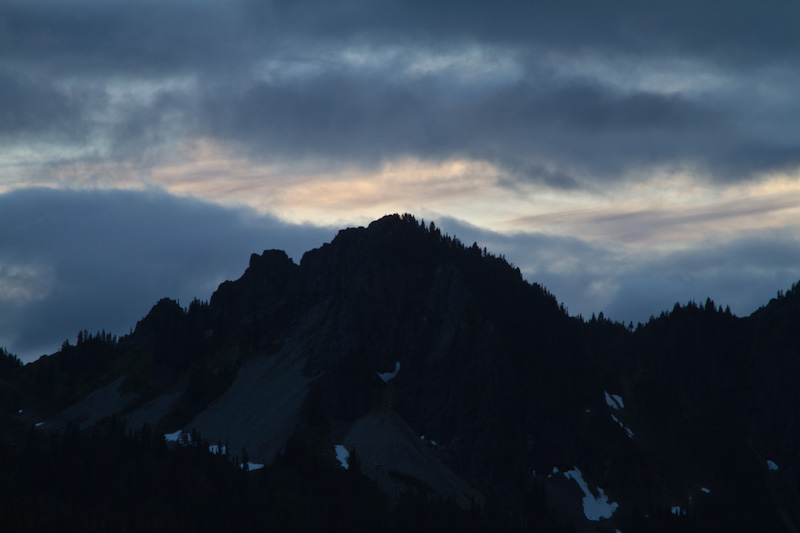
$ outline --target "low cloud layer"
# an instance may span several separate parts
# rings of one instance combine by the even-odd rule
[[[727,306],[738,316],[747,316],[775,296],[778,290],[785,290],[800,280],[800,239],[790,232],[780,231],[761,233],[752,232],[721,241],[696,242],[690,247],[678,251],[651,253],[633,253],[629,250],[622,250],[612,242],[587,242],[576,238],[551,236],[533,233],[506,235],[484,230],[453,219],[443,218],[436,223],[445,231],[455,235],[468,244],[474,242],[506,257],[521,270],[526,279],[544,286],[566,305],[572,315],[580,314],[587,318],[602,311],[608,318],[627,323],[646,322],[650,316],[671,310],[675,303],[685,304],[691,300],[702,303],[709,297],[718,305]]]
[[[250,254],[273,248],[285,250],[297,262],[305,251],[332,239],[336,232],[332,229],[285,224],[272,217],[260,215],[246,209],[231,209],[156,192],[104,191],[64,191],[45,189],[31,189],[0,195],[0,345],[28,359],[54,350],[67,338],[74,340],[78,330],[98,331],[102,329],[119,334],[127,333],[158,299],[165,297],[177,298],[186,306],[194,297],[206,300],[221,281],[238,278],[247,266]]]

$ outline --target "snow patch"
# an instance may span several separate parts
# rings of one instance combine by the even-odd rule
[[[220,453],[220,446],[218,445],[209,445],[209,452],[215,455],[219,455]],[[227,450],[225,445],[222,445],[221,448],[222,449],[221,454],[226,454]]]
[[[439,444],[436,441],[432,440],[430,440],[430,442],[433,446],[437,446]]]
[[[686,515],[686,511],[684,510],[679,506],[672,506],[671,509],[671,513],[676,516]]]
[[[182,434],[182,430],[179,430],[173,433],[165,434],[164,437],[167,442],[178,442],[180,439]]]
[[[552,472],[553,474],[557,474],[559,471],[560,470],[556,467],[553,467],[553,471]]]
[[[379,378],[385,382],[387,382],[395,378],[400,368],[400,362],[398,361],[395,366],[395,370],[392,372],[383,373],[379,373],[377,374]]]
[[[700,488],[701,492],[702,492],[706,494],[710,494],[711,492],[708,488],[704,487],[702,487]]]
[[[22,408],[21,410],[20,408],[18,411],[18,414],[22,414],[23,412]]]
[[[264,467],[264,464],[254,463],[248,461],[247,465],[249,471],[257,470]],[[240,468],[244,469],[244,463],[241,463],[243,464],[239,464]]]
[[[348,469],[349,467],[348,461],[349,453],[347,449],[342,445],[336,445],[335,448],[336,457],[339,462],[343,468]]]
[[[618,507],[618,503],[614,502],[608,502],[608,498],[600,487],[597,488],[598,496],[596,497],[592,494],[579,469],[575,466],[573,469],[564,473],[567,478],[575,480],[585,495],[583,499],[583,507],[586,518],[592,521],[598,521],[604,518],[610,518]]]
[[[776,471],[780,468],[779,467],[776,463],[771,460],[768,460],[766,461],[768,469],[772,471]]]
[[[606,404],[616,410],[620,410],[624,408],[624,403],[622,398],[618,395],[611,395],[607,392],[604,391],[605,398]]]
[[[39,427],[45,424],[45,422],[39,422],[35,424],[35,427]],[[777,467],[776,468],[777,470]]]

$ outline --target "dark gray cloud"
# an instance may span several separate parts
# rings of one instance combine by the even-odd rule
[[[599,3],[586,0],[520,3],[510,0],[489,2],[356,1],[330,3],[321,1],[163,2],[144,1],[135,3],[85,1],[32,3],[11,0],[4,3],[3,39],[20,44],[12,49],[12,58],[22,58],[49,53],[67,68],[116,68],[150,71],[210,63],[219,64],[235,60],[233,52],[252,54],[251,47],[286,44],[307,46],[364,41],[377,44],[420,42],[430,46],[445,43],[481,42],[541,47],[570,51],[595,50],[649,56],[679,55],[710,57],[715,61],[755,64],[796,58],[800,43],[796,30],[800,9],[792,0],[772,2],[767,7],[752,1],[708,1],[701,4],[688,0],[654,4],[623,0]]]
[[[206,300],[221,281],[238,278],[246,267],[251,253],[273,248],[285,249],[296,262],[305,251],[330,240],[336,234],[333,229],[292,225],[243,209],[232,209],[173,196],[161,192],[99,191],[61,191],[46,189],[28,189],[0,195],[0,345],[26,358],[54,350],[66,338],[73,339],[79,329],[110,331],[123,335],[162,297],[179,298],[185,306],[195,297]]]
[[[56,139],[77,142],[84,141],[92,126],[85,119],[89,106],[105,108],[106,102],[101,93],[78,89],[70,91],[60,90],[52,86],[50,80],[33,76],[13,74],[0,66],[0,139],[16,142],[23,140],[40,141],[49,141]]]
[[[549,83],[522,81],[476,98],[454,97],[434,79],[397,82],[389,79],[355,75],[323,75],[305,81],[301,86],[258,83],[237,97],[226,94],[205,102],[199,116],[209,120],[204,131],[231,139],[266,158],[324,158],[371,163],[406,156],[439,159],[466,157],[491,161],[520,177],[569,185],[572,173],[603,178],[620,178],[627,169],[660,165],[686,165],[706,162],[713,167],[724,164],[726,175],[743,170],[727,164],[727,145],[744,142],[730,126],[726,111],[677,96],[619,91],[583,80],[561,80]],[[551,163],[559,172],[546,170],[542,163]]]
[[[339,2],[295,1],[214,3],[210,2],[7,2],[0,18],[0,82],[2,127],[10,140],[34,131],[43,140],[85,141],[88,133],[109,141],[107,157],[145,160],[152,149],[200,134],[250,156],[289,160],[300,158],[331,164],[371,166],[409,156],[427,159],[470,157],[495,162],[514,179],[536,180],[548,185],[567,188],[645,174],[650,170],[691,171],[720,180],[741,179],[800,166],[800,139],[786,127],[800,119],[794,81],[800,68],[800,5],[787,1],[762,6],[752,2],[673,2],[657,4],[616,0],[609,2]],[[441,66],[441,58],[483,53],[482,65]],[[131,89],[131,98],[112,94],[110,84]],[[149,97],[134,97],[148,83]]]
[[[178,1],[166,3],[147,1],[137,3],[84,1],[31,3],[11,0],[5,3],[0,20],[0,42],[7,45],[6,61],[14,65],[31,65],[59,75],[70,74],[104,76],[132,75],[150,77],[179,74],[209,68],[217,71],[224,65],[231,66],[241,54],[249,35],[241,33],[243,20],[236,5],[227,7],[209,2]]]

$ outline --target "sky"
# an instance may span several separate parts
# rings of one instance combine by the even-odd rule
[[[363,225],[388,213],[412,213],[468,243],[475,241],[519,267],[527,280],[545,285],[574,314],[604,313],[613,320],[642,322],[679,302],[713,300],[743,317],[800,279],[800,3],[794,1],[548,1],[228,0],[224,1],[0,0],[0,345],[27,360],[51,352],[82,329],[126,334],[160,297],[207,300],[219,282],[242,275],[251,253],[279,247],[299,263],[303,252],[330,241],[340,228]]]

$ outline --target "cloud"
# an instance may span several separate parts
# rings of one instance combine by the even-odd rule
[[[56,349],[65,338],[73,339],[78,330],[105,330],[124,335],[162,297],[180,298],[185,306],[193,298],[208,299],[220,281],[238,278],[246,267],[250,254],[271,248],[285,249],[297,262],[305,251],[330,240],[335,234],[333,229],[287,224],[269,216],[257,214],[247,209],[233,209],[169,195],[158,191],[63,191],[47,189],[27,189],[0,195],[0,344],[27,359]]]
[[[427,46],[469,42],[567,50],[574,53],[585,49],[653,57],[668,55],[709,57],[716,62],[725,61],[752,65],[792,59],[800,44],[795,25],[800,9],[792,0],[771,3],[768,10],[752,2],[705,1],[702,5],[687,0],[651,5],[629,0],[615,0],[600,4],[585,0],[523,4],[509,0],[494,2],[353,1],[334,3],[315,0],[309,1],[169,2],[144,1],[133,5],[117,1],[29,2],[9,0],[4,4],[5,38],[21,44],[12,50],[13,58],[46,51],[69,68],[140,70],[147,72],[169,70],[188,65],[218,65],[233,58],[234,54],[253,55],[255,47],[287,42],[306,49],[359,41],[379,44],[421,42]]]
[[[154,191],[85,191],[26,189],[0,195],[0,344],[27,360],[52,351],[83,328],[124,334],[162,297],[178,298],[185,306],[194,296],[206,300],[221,281],[240,277],[251,253],[272,248],[285,249],[296,262],[304,252],[331,240],[338,229],[284,223],[269,215],[262,215],[245,208],[228,208]],[[707,297],[743,316],[768,302],[778,288],[786,289],[800,278],[800,241],[790,229],[747,232],[714,242],[698,239],[675,251],[637,250],[606,241],[589,242],[578,238],[527,232],[502,235],[450,217],[426,215],[443,230],[470,245],[474,240],[518,266],[527,280],[545,285],[573,313],[588,317],[601,311],[614,320],[638,322],[671,308],[675,302],[704,301]]]
[[[594,206],[588,209],[576,209],[526,216],[511,221],[515,227],[536,227],[552,229],[558,228],[563,233],[579,235],[588,240],[610,240],[645,247],[657,248],[661,243],[680,243],[713,236],[725,239],[738,232],[762,228],[792,227],[797,219],[800,202],[800,195],[796,188],[775,192],[769,192],[749,190],[731,192],[726,199],[714,197],[713,190],[700,191],[695,189],[691,205],[684,205],[662,198],[648,204],[640,199],[634,198],[631,206],[616,204],[602,208]]]
[[[0,28],[0,42],[13,43],[8,49],[7,61],[17,66],[32,63],[57,75],[73,74],[95,76],[131,76],[156,77],[201,68],[207,64],[218,70],[224,64],[230,65],[241,52],[249,37],[255,37],[257,33],[239,34],[243,20],[236,4],[228,8],[213,2],[176,1],[166,4],[147,0],[134,5],[118,1],[103,2],[92,0],[79,0],[72,2],[46,1],[34,4],[11,0],[5,3]],[[234,39],[238,35],[244,39]]]
[[[748,232],[723,240],[708,241],[700,238],[679,250],[656,252],[649,250],[636,251],[620,247],[610,242],[587,242],[577,238],[531,233],[502,234],[482,229],[454,219],[444,217],[435,221],[442,231],[457,235],[464,243],[476,242],[494,252],[502,254],[522,271],[527,281],[540,283],[553,293],[574,315],[581,314],[586,318],[601,311],[609,318],[627,323],[646,322],[650,316],[671,310],[674,303],[703,302],[710,297],[719,305],[731,307],[732,311],[740,316],[748,315],[769,301],[779,289],[785,290],[800,279],[800,239],[790,230]]]
[[[691,172],[723,182],[759,178],[766,173],[789,171],[800,166],[800,140],[790,127],[799,119],[796,90],[799,9],[796,3],[781,2],[766,10],[747,2],[672,2],[654,7],[630,1],[537,3],[387,2],[193,2],[128,4],[88,1],[69,3],[8,2],[0,24],[0,42],[13,44],[0,62],[3,126],[9,140],[26,134],[57,145],[91,144],[90,156],[129,160],[146,167],[159,165],[179,143],[207,137],[253,160],[315,162],[321,167],[374,167],[408,158],[435,161],[459,159],[483,160],[504,169],[509,180],[531,181],[558,189],[591,188],[659,172]]]
[[[623,90],[582,78],[525,79],[477,90],[467,95],[455,83],[439,77],[452,74],[431,73],[415,79],[394,78],[390,72],[330,72],[326,70],[297,80],[270,80],[209,89],[194,109],[194,121],[204,137],[216,138],[257,160],[318,160],[322,166],[360,165],[374,169],[382,163],[412,157],[435,161],[466,159],[487,161],[504,169],[511,178],[537,182],[562,189],[630,178],[632,173],[665,168],[678,172],[690,167],[721,180],[748,178],[760,170],[781,170],[800,163],[800,151],[763,140],[761,146],[735,126],[735,111],[693,97]],[[749,150],[731,151],[742,146],[749,146]]]
[[[642,260],[619,275],[619,289],[605,307],[608,316],[627,321],[645,321],[650,314],[658,315],[662,310],[669,310],[676,301],[684,304],[690,300],[701,303],[710,297],[717,305],[730,306],[733,312],[740,316],[748,315],[774,298],[777,290],[786,290],[800,279],[800,239],[786,231],[775,231],[757,235],[751,234],[738,237],[725,242],[711,242],[699,243],[693,248],[661,256],[656,259]]]
[[[89,105],[105,106],[101,95],[87,91],[70,91],[60,90],[52,85],[50,80],[28,76],[21,76],[0,67],[0,142],[12,142],[44,140],[66,140],[70,142],[85,140],[90,129],[84,117]]]

